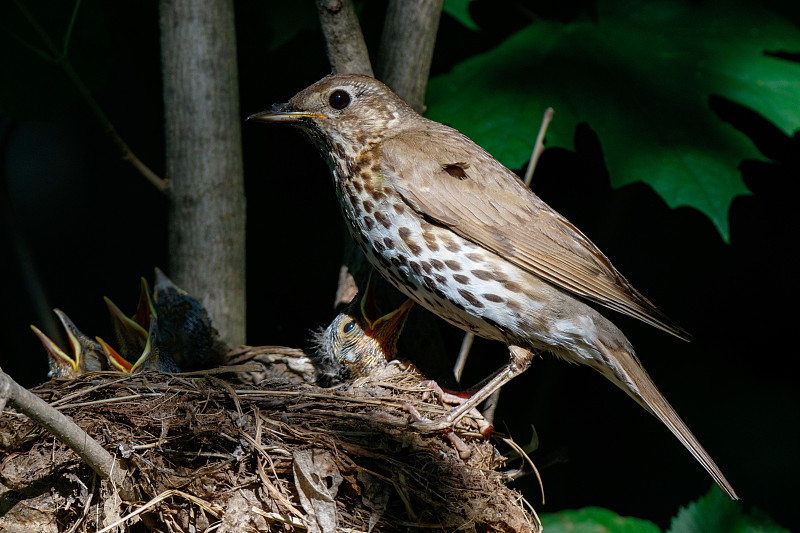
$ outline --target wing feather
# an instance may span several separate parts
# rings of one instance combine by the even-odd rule
[[[465,136],[446,126],[426,120],[425,128],[414,129],[413,134],[401,132],[377,145],[384,176],[391,181],[407,205],[424,217],[448,228],[460,236],[506,258],[519,267],[563,289],[616,311],[632,316],[685,340],[689,339],[688,333],[661,312],[632,286],[614,267],[602,252],[579,230],[530,191],[519,178]],[[456,174],[445,170],[457,164],[463,172]],[[434,143],[430,134],[438,130]]]

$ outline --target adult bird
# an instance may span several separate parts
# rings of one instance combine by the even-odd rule
[[[349,229],[370,262],[393,286],[436,315],[469,332],[508,344],[511,359],[472,398],[437,422],[416,424],[421,429],[442,430],[528,367],[536,352],[547,351],[567,361],[591,366],[662,421],[695,457],[731,498],[738,498],[730,483],[650,379],[624,334],[590,303],[630,315],[686,341],[690,336],[637,291],[583,233],[534,194],[521,180],[484,150],[457,130],[422,117],[380,81],[360,75],[330,75],[298,93],[287,103],[248,117],[257,121],[292,124],[300,127],[311,139],[330,165],[336,194]]]

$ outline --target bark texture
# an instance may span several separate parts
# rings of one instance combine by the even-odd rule
[[[126,499],[133,499],[133,494],[123,486],[125,473],[116,459],[72,420],[37,396],[20,385],[0,369],[0,415],[2,415],[6,401],[72,449],[82,459],[103,479],[111,479],[120,489]]]
[[[351,0],[316,0],[316,4],[322,30],[327,46],[328,57],[334,74],[340,74],[353,73],[374,76],[363,34],[353,4]]]
[[[245,207],[235,32],[233,2],[229,0],[160,0],[160,19],[166,140],[166,162],[171,201],[169,229],[170,276],[177,284],[198,297],[209,312],[223,340],[232,346],[245,342]]]
[[[377,66],[378,77],[418,112],[422,113],[425,109],[424,99],[442,8],[443,0],[390,0],[387,10]]]

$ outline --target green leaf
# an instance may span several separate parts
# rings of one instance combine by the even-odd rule
[[[677,515],[672,521],[668,533],[693,533],[697,532],[710,533],[790,533],[777,525],[770,519],[756,510],[750,516],[746,516],[742,511],[740,504],[732,500],[718,487],[714,486],[705,496],[681,509]]]
[[[660,533],[660,529],[653,523],[645,520],[629,517],[623,517],[607,509],[596,507],[587,507],[579,510],[571,510],[541,515],[543,530],[549,533]]]
[[[475,31],[479,31],[480,29],[473,19],[469,11],[469,6],[473,0],[444,0],[443,7],[443,11],[459,21],[462,25],[471,30]]]
[[[671,207],[693,206],[709,216],[725,240],[728,236],[727,212],[734,196],[748,193],[736,168],[743,159],[759,157],[757,151],[746,137],[716,117],[709,109],[708,98],[715,93],[756,110],[788,133],[800,127],[800,65],[764,55],[763,51],[800,50],[800,31],[779,17],[755,4],[747,6],[715,0],[698,3],[658,0],[648,2],[623,0],[600,2],[597,22],[582,21],[564,25],[553,22],[539,22],[517,33],[495,49],[462,62],[449,73],[431,79],[426,100],[430,118],[450,124],[475,140],[510,168],[521,168],[528,160],[545,107],[552,106],[556,113],[547,135],[548,144],[570,147],[577,123],[586,121],[599,135],[614,187],[641,180],[651,185]]]

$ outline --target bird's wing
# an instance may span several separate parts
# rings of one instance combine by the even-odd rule
[[[430,221],[447,227],[460,236],[489,250],[558,287],[619,312],[632,316],[685,340],[689,339],[688,333],[667,317],[630,285],[605,256],[584,234],[530,191],[519,178],[465,136],[443,125],[426,121],[427,128],[397,135],[383,141],[378,147],[383,173],[410,207]]]

